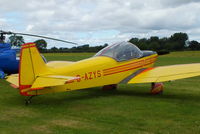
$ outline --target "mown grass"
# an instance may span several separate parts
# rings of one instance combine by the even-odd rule
[[[43,54],[48,61],[61,60],[62,60],[77,61],[83,59],[88,58],[94,55],[94,53],[46,53],[44,54]]]
[[[28,133],[33,134],[39,133],[56,134],[64,133],[77,134],[100,134],[104,133],[115,134],[200,134],[200,77],[193,77],[195,78],[184,79],[165,83],[165,90],[164,94],[154,96],[149,94],[150,85],[148,84],[120,85],[117,91],[101,91],[100,87],[89,89],[62,93],[58,93],[40,96],[33,98],[32,104],[28,106],[24,106],[24,97],[19,95],[17,90],[10,87],[8,83],[4,80],[0,80],[0,134],[7,134],[15,133],[26,134]],[[200,52],[174,52],[168,55],[160,56],[156,65],[184,64],[189,63],[200,62]],[[76,54],[45,54],[46,60],[78,60],[92,56],[94,54],[86,53],[78,53]]]

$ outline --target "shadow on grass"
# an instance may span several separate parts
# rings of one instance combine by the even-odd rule
[[[63,93],[58,93],[56,94],[36,96],[36,97],[32,99],[32,103],[29,105],[47,105],[56,106],[67,105],[71,105],[71,103],[79,101],[88,100],[95,99],[103,97],[117,97],[121,96],[123,97],[127,96],[131,97],[135,97],[143,99],[145,98],[152,99],[156,101],[157,100],[161,101],[162,99],[167,100],[173,100],[189,102],[193,101],[198,102],[200,101],[200,95],[196,94],[186,94],[184,93],[180,94],[176,93],[174,94],[170,93],[166,94],[165,91],[163,94],[157,95],[152,95],[147,91],[145,91],[145,90],[140,87],[137,87],[137,90],[124,90],[120,88],[118,90],[104,91],[103,91],[99,88],[87,89],[79,91],[74,91]],[[19,95],[18,97],[14,97],[13,95],[12,100],[18,99],[19,101]],[[24,99],[22,96],[20,100],[24,102],[25,97]],[[15,101],[14,104],[15,104],[19,103]],[[139,90],[140,88],[142,89],[140,90]]]

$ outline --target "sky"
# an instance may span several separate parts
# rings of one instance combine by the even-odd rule
[[[0,0],[0,30],[29,33],[43,35],[70,41],[75,42],[79,44],[102,45],[106,43],[110,44],[121,41],[127,41],[133,37],[142,38],[147,38],[151,36],[168,37],[177,32],[186,32],[189,36],[189,40],[196,40],[200,42],[200,0],[126,0],[54,0]],[[53,41],[45,40],[49,43],[49,48],[54,46],[59,47],[72,47],[73,45]],[[34,41],[38,39],[36,38],[24,37],[26,41]]]

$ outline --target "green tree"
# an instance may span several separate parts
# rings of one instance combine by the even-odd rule
[[[131,42],[133,44],[138,44],[139,40],[138,38],[132,38],[128,41]]]
[[[155,42],[151,42],[149,45],[149,50],[153,50],[156,51],[160,50],[160,46],[159,43],[154,41]]]
[[[23,40],[23,36],[19,36],[13,35],[9,37],[9,41],[12,46],[18,46],[18,47],[25,43],[24,38]]]
[[[34,42],[39,50],[41,51],[46,49],[47,45],[47,43],[44,39],[40,39],[38,40],[37,40]]]
[[[103,48],[108,46],[108,43],[106,43],[102,46]]]
[[[170,51],[174,51],[175,50],[175,46],[176,48],[179,44],[176,42],[167,42],[165,45],[165,49],[169,50]]]
[[[89,49],[89,44],[87,44],[80,46],[76,47],[76,49],[80,52],[88,51]]]
[[[138,43],[134,45],[138,46],[141,50],[148,50],[148,40],[145,38],[141,38],[143,39],[139,39]]]
[[[188,39],[188,35],[185,33],[183,33],[179,32],[181,33],[176,33],[171,36],[169,40],[171,41],[169,42],[171,42],[176,46],[172,47],[175,49],[173,50],[182,50],[186,48],[186,44],[185,46],[186,43],[185,43]]]
[[[53,46],[50,50],[53,52],[57,52],[59,49],[58,48],[54,46],[54,48]]]
[[[151,36],[153,37],[150,37],[150,42],[159,42],[159,37],[155,36]]]
[[[169,41],[169,38],[165,37],[160,39],[159,38],[160,49],[162,50],[166,50],[167,48],[166,49],[166,45]]]
[[[189,48],[192,50],[200,50],[200,43],[196,41],[194,41],[194,40],[189,43]]]

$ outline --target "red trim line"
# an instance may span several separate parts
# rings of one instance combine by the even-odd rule
[[[107,71],[104,71],[105,76],[107,74],[109,74],[118,72],[128,69],[137,67],[136,68],[139,66],[147,66],[145,65],[151,64],[155,62],[155,60],[149,60],[145,62],[145,61],[143,62],[147,64],[142,64],[140,63],[134,64],[131,66],[129,65],[125,67],[121,68],[122,67],[112,70],[108,71],[110,70]]]
[[[127,64],[114,67],[102,70],[105,71],[106,71],[118,68],[130,65],[133,65],[140,62],[143,62],[143,60],[139,60],[141,61],[134,62]]]
[[[127,71],[138,68],[149,65],[155,62],[152,62],[150,63],[138,66],[124,70],[119,71],[117,72],[113,72],[105,74],[103,75],[105,76],[109,75],[123,72]]]
[[[66,81],[65,84],[73,83],[75,81],[73,80],[69,80],[71,81]]]
[[[144,61],[148,62],[146,61],[150,62],[148,61],[153,60],[157,58],[157,56],[153,57],[152,57],[148,59],[144,59],[136,62],[134,62],[127,64],[114,67],[102,70],[105,71],[111,71],[112,70],[113,72],[113,69],[117,69],[125,66],[132,65],[137,64],[135,63],[146,62]]]
[[[36,44],[31,42],[30,43],[26,43],[22,45],[22,47],[25,46],[33,44]]]
[[[139,66],[144,64],[142,61],[141,63],[137,63],[137,64],[130,65],[123,67],[117,68],[112,70],[104,71],[104,73],[109,73],[118,71],[123,70],[125,69],[134,67]]]
[[[31,48],[31,47],[35,47],[37,46],[34,45],[30,46],[22,47],[22,49]]]
[[[148,68],[141,72],[140,74],[144,73],[153,69],[157,67],[150,67],[152,68]]]
[[[79,80],[80,78],[81,77],[77,77],[70,80],[68,80],[64,83],[67,84],[75,82],[75,80]]]
[[[29,88],[33,85],[20,85],[19,88],[20,90],[28,88]]]
[[[30,85],[21,85],[19,86],[20,92],[20,94],[24,96],[33,96],[31,95],[30,95],[26,92],[21,92],[22,89],[30,88],[32,86]]]
[[[39,90],[45,88],[43,87],[40,87],[36,88],[31,88],[31,90]]]
[[[144,64],[139,63],[141,64],[134,64],[130,66],[131,65],[127,66],[126,66],[122,68],[118,68],[114,70],[108,71],[104,71],[104,73],[110,73],[123,70],[135,67],[142,65]]]

